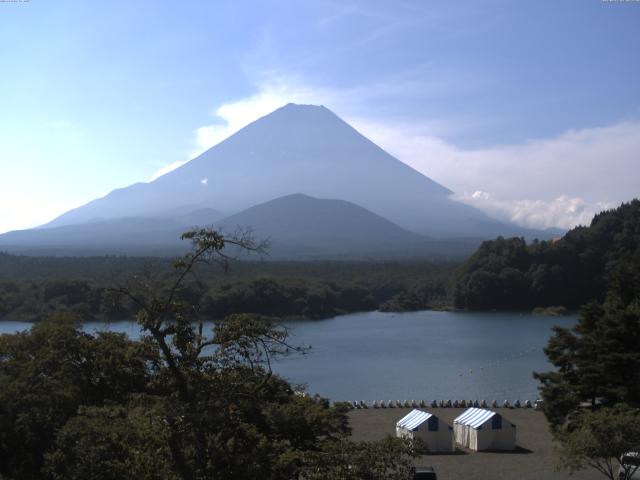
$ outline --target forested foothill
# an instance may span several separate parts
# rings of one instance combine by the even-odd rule
[[[593,300],[603,301],[612,279],[622,270],[640,270],[640,201],[636,199],[617,208],[597,214],[589,226],[576,227],[555,241],[537,241],[527,244],[522,238],[498,239],[486,242],[455,272],[450,290],[451,301],[456,308],[473,310],[490,309],[532,309],[538,307],[562,306],[573,310]]]

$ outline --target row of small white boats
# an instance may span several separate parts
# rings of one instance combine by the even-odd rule
[[[362,400],[358,401],[348,402],[351,408],[356,409],[379,408],[424,408],[428,407],[435,408],[467,408],[471,407],[480,408],[488,408],[489,406],[493,408],[532,408],[539,409],[542,403],[541,399],[533,402],[529,400],[522,401],[516,400],[512,402],[505,400],[500,404],[496,399],[489,403],[485,400],[448,400],[433,400],[428,403],[423,400],[406,400],[402,401],[398,400],[390,400],[386,402],[383,400],[375,400],[369,404]]]

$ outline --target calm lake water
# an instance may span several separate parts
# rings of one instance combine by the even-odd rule
[[[545,371],[551,369],[542,350],[548,340],[553,325],[570,326],[576,322],[576,317],[545,317],[516,313],[467,313],[422,311],[401,314],[374,312],[346,315],[324,320],[283,322],[291,330],[293,344],[313,347],[306,355],[293,355],[276,362],[274,369],[294,383],[306,384],[310,393],[319,393],[334,400],[423,400],[442,399],[533,400],[538,397],[537,383],[532,377],[532,371]],[[139,327],[133,322],[105,323],[88,321],[84,326],[88,332],[107,329],[124,332],[133,338],[139,337]],[[0,322],[0,333],[9,333],[29,328],[30,324],[21,322]]]

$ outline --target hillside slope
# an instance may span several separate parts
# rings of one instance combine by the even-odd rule
[[[389,221],[355,204],[341,200],[325,199],[317,199],[301,194],[292,194],[255,206],[220,221],[217,225],[226,231],[232,231],[235,227],[250,226],[256,237],[269,239],[272,245],[272,253],[278,255],[299,253],[316,254],[341,254],[365,252],[389,252],[421,242],[424,238],[401,228]]]
[[[114,254],[143,255],[147,256],[166,255],[172,256],[186,248],[179,241],[181,233],[194,227],[204,225],[211,225],[221,217],[220,213],[211,209],[200,209],[184,213],[170,212],[170,215],[161,217],[131,217],[103,220],[96,220],[84,223],[45,228],[9,232],[0,236],[0,250],[16,253],[43,255],[95,255]]]
[[[575,308],[591,300],[602,300],[612,282],[620,282],[619,289],[624,291],[624,284],[637,285],[640,274],[640,201],[636,199],[617,208],[595,215],[589,227],[577,227],[555,242],[535,242],[527,245],[521,238],[499,239],[485,242],[457,271],[452,287],[452,296],[455,307],[471,309],[517,309],[560,305],[570,308]]]

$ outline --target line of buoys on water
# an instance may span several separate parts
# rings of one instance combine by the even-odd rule
[[[512,403],[505,399],[500,405],[495,398],[490,404],[484,399],[480,401],[476,400],[434,400],[427,402],[422,399],[418,401],[414,400],[406,400],[402,401],[398,400],[385,402],[384,400],[374,400],[370,405],[373,409],[384,408],[427,408],[427,406],[434,408],[488,408],[489,404],[493,408],[507,408],[511,409],[524,408],[532,408],[539,410],[542,405],[542,399],[535,400],[533,403],[529,400],[521,401],[517,399]],[[363,400],[358,401],[346,402],[351,409],[365,409],[369,408],[369,404]],[[299,391],[294,394],[300,395]]]

